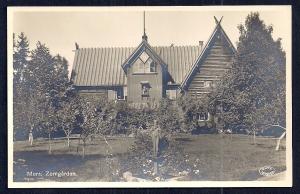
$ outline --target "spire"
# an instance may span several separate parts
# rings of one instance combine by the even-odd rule
[[[143,13],[143,34],[142,39],[146,41],[148,40],[148,38],[146,34],[145,23],[145,10]]]

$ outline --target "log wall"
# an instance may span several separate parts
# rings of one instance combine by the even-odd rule
[[[222,38],[217,38],[212,42],[205,55],[203,59],[198,66],[196,71],[195,71],[191,82],[188,88],[188,93],[192,95],[197,97],[202,95],[205,93],[209,93],[215,85],[217,81],[219,81],[224,75],[226,71],[232,67],[232,63],[234,55],[231,48],[229,48],[229,44]],[[206,84],[211,81],[211,87]]]

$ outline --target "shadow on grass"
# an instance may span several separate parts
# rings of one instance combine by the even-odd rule
[[[192,141],[191,140],[191,138],[175,138],[175,141],[188,142]]]

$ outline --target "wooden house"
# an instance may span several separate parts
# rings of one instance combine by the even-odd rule
[[[141,43],[135,48],[128,47],[118,48],[80,48],[76,46],[72,77],[75,86],[81,95],[85,95],[104,96],[111,100],[125,100],[131,103],[145,103],[151,101],[156,101],[166,97],[171,99],[175,99],[180,95],[188,93],[194,96],[198,97],[205,93],[209,93],[215,85],[216,81],[220,80],[226,71],[230,68],[235,52],[235,48],[226,34],[221,25],[221,21],[216,21],[216,26],[205,46],[202,45],[202,40],[198,46],[151,46],[148,41],[148,38],[144,31]]]

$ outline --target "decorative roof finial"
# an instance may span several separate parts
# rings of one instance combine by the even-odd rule
[[[219,21],[214,15],[214,17],[216,25],[220,24],[223,18],[223,15]]]
[[[148,38],[146,34],[145,23],[145,10],[143,13],[143,34],[142,39],[146,41],[148,40]]]

